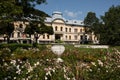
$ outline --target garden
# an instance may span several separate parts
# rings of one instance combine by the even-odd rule
[[[41,45],[21,44],[0,44],[0,80],[120,80],[120,48],[119,46],[111,47],[107,49],[103,49],[83,48],[75,48],[74,45],[63,45],[65,46],[65,50],[63,54],[60,56],[63,61],[61,61],[57,62],[57,60],[58,56],[51,51],[51,46],[53,45]]]

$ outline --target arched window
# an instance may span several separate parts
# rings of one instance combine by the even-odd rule
[[[71,32],[71,28],[69,28],[69,32]]]
[[[74,32],[78,32],[78,29],[74,29]]]
[[[55,26],[55,31],[57,31],[57,26]]]
[[[77,40],[77,35],[76,36],[75,34],[74,39]]]
[[[43,39],[45,39],[45,35],[43,35]]]
[[[23,24],[21,24],[20,23],[19,28],[23,28]]]
[[[48,34],[47,37],[48,40],[50,38]]]
[[[69,40],[71,40],[71,36],[69,36]]]
[[[82,32],[82,29],[80,29],[80,32]]]
[[[61,27],[61,31],[63,31],[63,27]]]
[[[65,36],[66,38],[67,40],[67,35]]]
[[[67,28],[65,28],[66,33],[67,32]]]

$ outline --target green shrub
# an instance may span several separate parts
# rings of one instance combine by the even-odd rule
[[[12,51],[13,51],[18,48],[20,48],[27,49],[32,47],[32,45],[30,44],[0,44],[0,48],[2,49],[3,48],[8,48]]]

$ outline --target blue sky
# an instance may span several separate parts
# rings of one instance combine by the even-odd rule
[[[84,20],[85,17],[89,11],[95,12],[98,18],[99,17],[102,15],[104,15],[105,12],[108,11],[109,8],[113,5],[120,5],[120,0],[46,0],[47,2],[47,4],[45,4],[37,5],[36,8],[41,10],[43,11],[51,16],[53,12],[54,11],[58,11],[62,12],[64,17],[67,19],[71,19]]]

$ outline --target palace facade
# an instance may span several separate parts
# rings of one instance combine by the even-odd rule
[[[86,34],[85,31],[85,27],[83,21],[79,20],[68,20],[64,18],[61,12],[55,11],[54,13],[53,11],[52,17],[46,17],[45,22],[46,25],[51,26],[53,27],[54,33],[55,34],[51,35],[45,34],[40,36],[38,40],[38,43],[53,43],[57,41],[60,41],[64,43],[73,43],[71,44],[75,43],[78,44],[82,43],[83,39],[86,41],[90,41],[94,43],[97,43],[97,39],[94,34]],[[31,41],[33,42],[35,39],[33,35],[31,38],[26,34],[24,34],[24,29],[28,26],[25,26],[29,24],[29,22],[21,21],[17,21],[15,22],[14,23],[15,29],[11,36],[10,40],[14,42],[21,43],[29,43]],[[6,35],[1,35],[0,38],[1,43],[4,39],[4,36]]]

